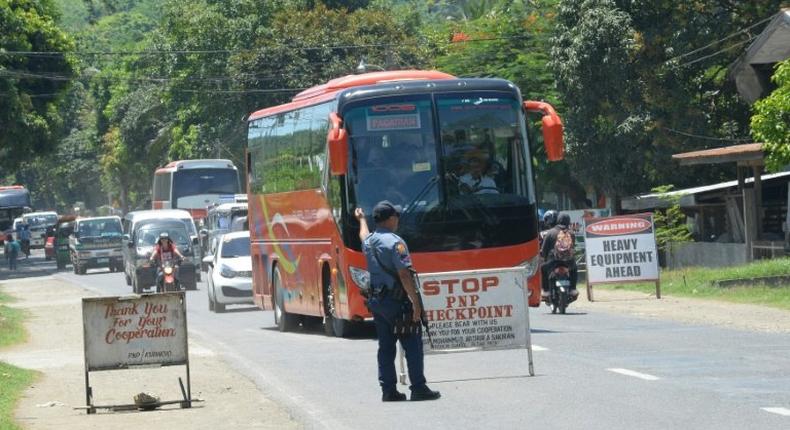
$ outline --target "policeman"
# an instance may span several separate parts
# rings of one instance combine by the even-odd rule
[[[375,231],[370,233],[362,208],[355,209],[355,216],[360,222],[360,238],[370,274],[371,294],[368,304],[373,314],[378,340],[378,372],[379,382],[382,389],[382,401],[406,401],[406,395],[397,391],[395,366],[396,342],[399,340],[405,351],[408,368],[412,401],[438,399],[441,393],[433,391],[427,387],[424,372],[423,342],[419,322],[422,311],[411,271],[411,259],[405,243],[395,232],[398,226],[401,207],[384,200],[376,204],[373,210],[373,218],[376,223]],[[395,335],[396,323],[404,319],[418,329]]]

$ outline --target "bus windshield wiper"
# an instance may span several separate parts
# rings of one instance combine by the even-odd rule
[[[438,175],[435,175],[430,179],[416,195],[412,198],[404,209],[401,215],[400,214],[401,218],[405,217],[412,209],[417,201],[421,198],[433,188],[438,182]]]

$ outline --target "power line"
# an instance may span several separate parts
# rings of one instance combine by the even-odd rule
[[[691,65],[705,60],[739,47],[753,40],[759,36],[753,36],[752,38],[739,42],[708,55],[704,56],[698,58],[682,64],[681,64],[676,67],[683,67]]]
[[[217,49],[195,50],[154,50],[132,51],[12,51],[0,50],[0,56],[63,56],[67,55],[86,56],[139,56],[162,55],[188,55],[258,53],[263,53],[269,51],[277,51],[278,48],[262,47],[254,49]],[[420,46],[427,43],[420,41],[419,42],[395,43],[358,44],[294,47],[285,47],[290,50],[299,51],[342,50],[377,48],[389,48],[409,46]],[[501,40],[513,40],[530,38],[528,36],[504,36],[500,37],[494,37],[470,39],[456,42],[448,41],[443,44],[453,44],[476,43]]]
[[[721,141],[738,142],[742,142],[752,140],[747,138],[721,138],[717,137],[700,135],[681,131],[672,128],[666,127],[662,127],[662,129],[676,134],[688,137],[706,140]]]
[[[735,32],[728,35],[723,38],[719,39],[699,48],[693,50],[677,56],[670,59],[666,61],[668,63],[685,57],[696,53],[736,36],[764,23],[772,19],[782,12],[779,12],[771,16],[747,27],[740,29]]]

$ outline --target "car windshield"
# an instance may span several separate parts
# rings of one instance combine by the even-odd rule
[[[78,237],[82,238],[91,237],[95,237],[118,236],[122,235],[122,227],[119,219],[115,218],[109,219],[97,219],[80,221],[78,225]]]
[[[354,207],[360,207],[370,214],[375,203],[385,199],[404,207],[398,230],[413,251],[431,251],[469,249],[519,244],[534,238],[534,198],[526,139],[526,128],[520,104],[514,95],[503,93],[476,92],[471,93],[380,99],[351,105],[342,116],[350,135],[351,165],[349,169],[349,195],[347,211],[351,213]],[[360,244],[348,233],[349,246],[356,247]]]
[[[250,257],[250,240],[248,236],[244,237],[228,238],[223,238],[221,250],[221,258]]]
[[[162,233],[167,233],[170,238],[178,247],[182,248],[189,245],[189,236],[185,227],[183,224],[148,224],[138,229],[136,235],[136,243],[138,247],[154,246]]]
[[[175,173],[173,179],[172,201],[176,204],[180,198],[208,194],[219,194],[232,195],[240,193],[238,175],[235,169],[207,169],[189,169],[181,170]]]

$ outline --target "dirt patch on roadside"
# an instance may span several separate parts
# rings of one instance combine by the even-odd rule
[[[642,317],[678,321],[686,323],[717,326],[737,329],[776,333],[790,333],[790,311],[781,310],[759,305],[739,304],[720,301],[668,296],[664,296],[659,300],[654,295],[639,292],[598,288],[593,290],[595,302],[587,302],[585,289],[580,289],[580,299],[572,305],[577,308],[617,313],[624,313]]]
[[[24,393],[16,412],[16,419],[24,428],[35,429],[179,428],[202,429],[243,428],[260,429],[292,429],[301,427],[284,409],[262,395],[253,383],[233,370],[212,351],[194,341],[189,341],[193,397],[206,400],[190,409],[181,409],[176,406],[149,412],[100,412],[90,416],[72,407],[85,405],[81,303],[81,298],[94,295],[67,282],[50,278],[3,281],[0,288],[19,300],[11,305],[29,311],[26,327],[29,333],[29,342],[0,351],[0,360],[22,367],[40,371],[43,375]],[[132,396],[141,391],[157,393],[163,400],[179,400],[181,396],[177,377],[184,377],[184,366],[175,366],[156,369],[91,372],[91,380],[96,404],[132,404]]]

